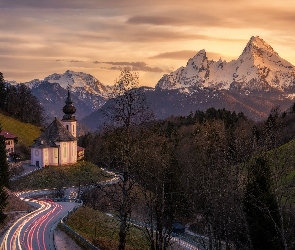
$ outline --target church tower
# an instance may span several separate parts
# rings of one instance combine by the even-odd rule
[[[63,111],[65,114],[63,117],[62,122],[65,128],[75,137],[76,137],[76,120],[74,115],[76,111],[76,109],[73,104],[70,94],[70,92],[68,89],[68,96],[65,102],[67,104],[63,107]]]
[[[70,94],[70,91],[68,91],[68,96],[65,102],[66,104],[63,108],[64,115],[62,121],[59,121],[56,117],[54,120],[41,134],[39,137],[34,140],[34,143],[31,147],[31,164],[39,167],[43,167],[51,165],[57,166],[61,166],[69,164],[73,164],[77,163],[78,150],[76,134],[76,120],[74,115],[76,111],[76,109],[73,104]],[[83,156],[84,149],[79,146],[79,157]]]

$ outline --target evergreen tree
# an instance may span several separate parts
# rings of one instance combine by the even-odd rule
[[[250,168],[249,174],[249,178],[243,203],[251,240],[253,249],[258,250],[268,249],[269,250],[279,250],[284,248],[279,230],[281,228],[280,223],[278,205],[272,190],[270,169],[267,160],[262,157],[258,157]]]
[[[32,94],[30,89],[24,84],[20,84],[16,86],[11,86],[7,87],[6,98],[6,103],[4,109],[8,114],[19,120],[23,122],[30,123],[38,126],[42,125],[44,118],[43,116],[44,110],[37,98]]]
[[[6,97],[6,84],[4,80],[3,74],[0,71],[0,109],[2,109],[3,110],[5,105]]]
[[[2,223],[6,217],[3,211],[7,203],[7,194],[4,188],[9,186],[9,182],[8,165],[6,155],[6,153],[5,138],[2,136],[0,136],[0,223]]]

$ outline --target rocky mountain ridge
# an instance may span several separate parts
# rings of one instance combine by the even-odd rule
[[[230,90],[255,91],[267,91],[271,90],[288,91],[294,87],[295,83],[295,67],[290,63],[279,56],[277,52],[261,38],[252,36],[238,59],[228,62],[220,60],[216,61],[207,59],[206,50],[201,50],[192,58],[188,60],[187,65],[163,76],[156,85],[156,88],[169,90],[174,89],[197,87],[201,88],[205,87]]]
[[[40,101],[45,109],[46,113],[50,118],[55,116],[59,117],[63,115],[62,109],[56,109],[57,104],[63,106],[67,93],[67,89],[70,89],[74,101],[77,108],[77,116],[81,119],[96,110],[103,106],[108,98],[112,88],[103,84],[93,76],[89,74],[67,70],[65,73],[61,74],[54,73],[46,77],[42,80],[36,79],[23,83],[30,88],[32,92]],[[19,84],[16,82],[11,80],[10,84]]]

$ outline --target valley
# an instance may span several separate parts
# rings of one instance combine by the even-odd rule
[[[23,144],[23,159],[30,158],[28,146],[31,146],[31,164],[36,163],[38,170],[24,177],[11,179],[10,190],[22,193],[26,190],[39,190],[50,189],[37,198],[50,200],[41,204],[50,214],[61,211],[61,204],[57,203],[70,199],[83,202],[83,206],[68,217],[66,221],[71,229],[61,225],[71,235],[78,233],[83,236],[78,242],[86,240],[96,247],[110,250],[115,248],[124,249],[157,249],[164,244],[167,249],[179,249],[187,247],[191,249],[249,249],[260,244],[261,236],[267,249],[280,249],[293,247],[294,223],[294,171],[293,153],[295,133],[294,84],[294,66],[283,59],[265,42],[260,37],[252,37],[238,59],[230,62],[208,60],[205,49],[198,52],[185,66],[163,76],[154,88],[139,86],[138,73],[123,69],[114,86],[106,86],[89,74],[67,70],[63,75],[55,73],[41,80],[24,83],[7,82],[8,89],[20,90],[23,85],[29,97],[31,93],[40,101],[48,120],[55,119],[48,127],[44,118],[43,127],[31,127],[27,123],[11,122],[11,117],[2,115],[1,122],[7,128],[11,128]],[[24,232],[14,241],[13,232],[5,237],[4,246],[21,249],[27,245],[34,249],[42,243],[45,249],[53,247],[42,239],[42,235],[52,235],[48,228],[40,226],[41,236],[36,233],[33,241],[19,244],[17,239],[27,237],[26,232],[15,224],[16,228],[10,230]],[[39,169],[39,163],[48,153],[48,149],[58,166],[49,166],[45,163]],[[77,145],[82,149],[84,157],[77,163]],[[47,217],[57,223],[56,216],[51,217],[41,211],[41,218]],[[14,114],[12,109],[8,109],[16,119],[26,119],[20,114]],[[68,159],[76,164],[61,164],[60,159]],[[76,120],[84,129],[76,134]],[[66,205],[64,214],[76,205],[70,204]],[[55,117],[63,115],[62,123]],[[38,219],[31,218],[28,223]],[[109,176],[110,171],[116,176]],[[40,158],[40,152],[45,155]]]

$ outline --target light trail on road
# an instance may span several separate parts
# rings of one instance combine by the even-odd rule
[[[39,209],[17,220],[10,228],[7,232],[2,242],[1,249],[6,250],[31,250],[35,249],[46,250],[51,248],[50,243],[46,237],[45,238],[45,233],[49,233],[50,228],[48,228],[48,224],[61,212],[62,206],[58,203],[39,200],[30,200],[30,202],[36,203],[40,205]]]
[[[73,207],[77,206],[77,203],[67,202],[59,203],[47,200],[27,199],[23,199],[24,201],[31,202],[39,206],[38,209],[20,218],[9,228],[4,237],[0,247],[1,250],[51,250],[55,249],[53,237],[53,231],[55,227],[62,217],[66,215]]]

